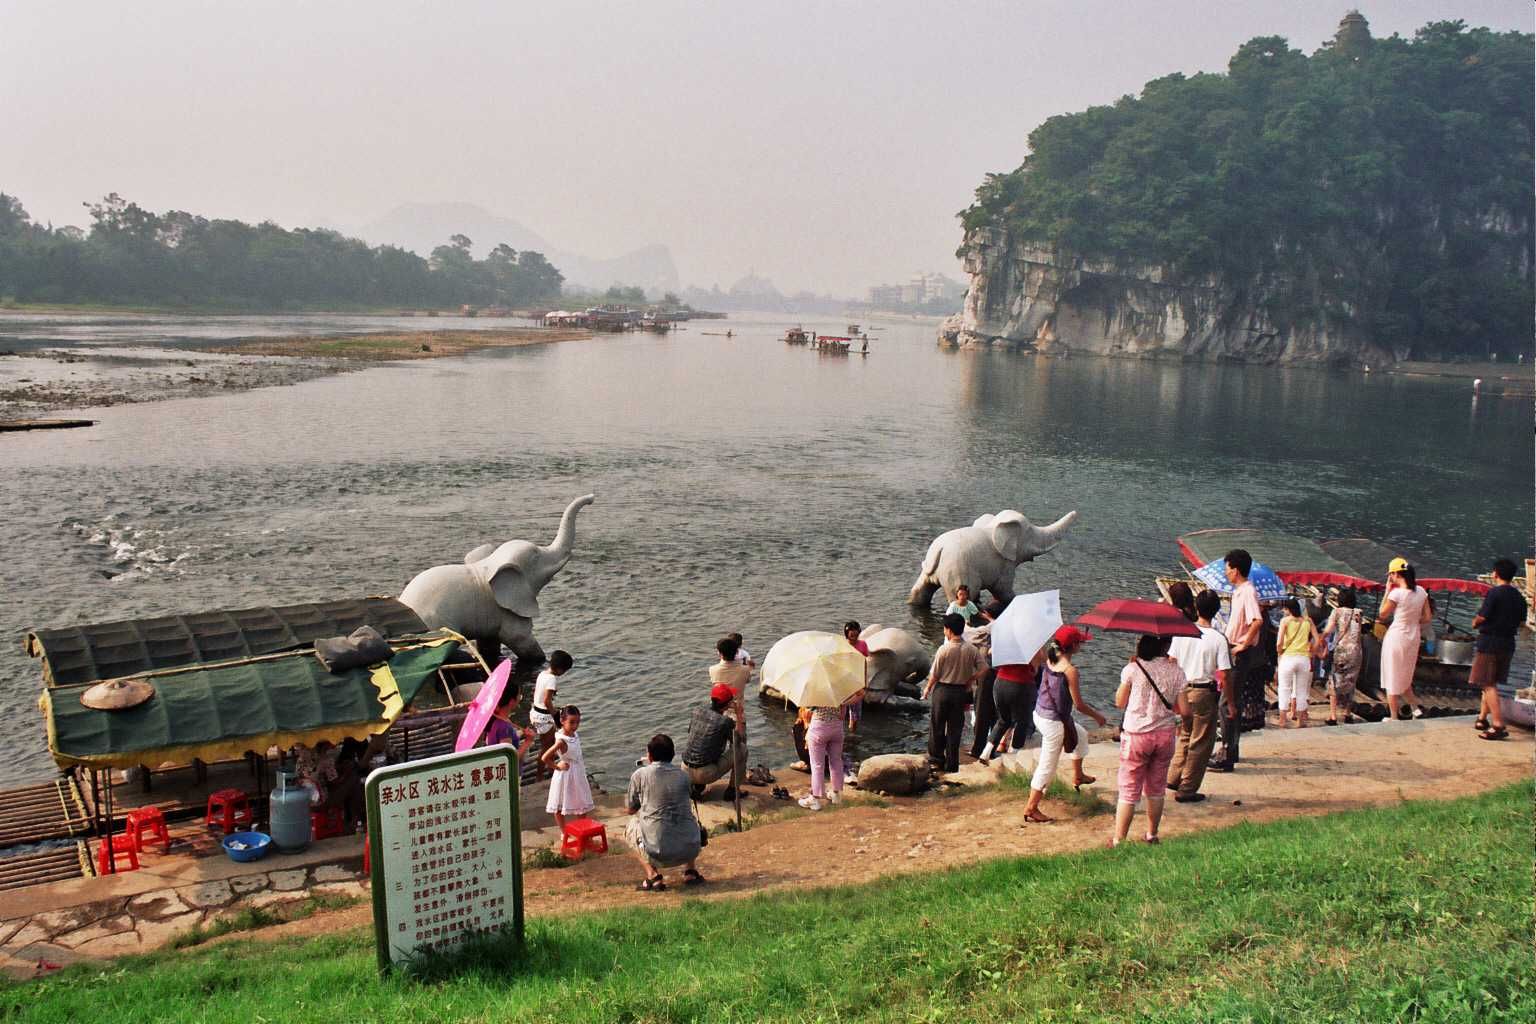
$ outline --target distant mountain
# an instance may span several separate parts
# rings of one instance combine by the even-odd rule
[[[482,255],[503,242],[517,250],[531,249],[543,253],[564,275],[568,284],[603,289],[615,284],[637,285],[652,293],[678,290],[679,282],[677,270],[667,246],[655,243],[610,259],[594,259],[555,247],[538,233],[515,220],[495,215],[471,203],[406,203],[358,230],[357,234],[373,244],[393,244],[425,256],[455,233],[465,235],[473,241],[475,254]]]

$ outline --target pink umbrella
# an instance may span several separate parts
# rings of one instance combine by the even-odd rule
[[[456,740],[454,750],[460,752],[473,748],[480,739],[495,710],[509,680],[512,669],[511,660],[502,661],[493,671],[471,703]]]

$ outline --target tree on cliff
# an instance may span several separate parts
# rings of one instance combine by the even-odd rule
[[[1382,347],[1423,355],[1476,355],[1529,348],[1533,301],[1533,37],[1528,33],[1495,33],[1457,21],[1429,23],[1410,38],[1371,39],[1363,17],[1351,13],[1337,38],[1308,57],[1280,37],[1258,37],[1240,46],[1224,74],[1168,75],[1114,104],[1050,118],[1030,134],[1027,159],[1012,173],[988,175],[962,217],[967,230],[988,225],[1067,254],[1132,263],[1160,263],[1187,280],[1214,277],[1228,287],[1263,292],[1267,311],[1281,323],[1347,321]]]

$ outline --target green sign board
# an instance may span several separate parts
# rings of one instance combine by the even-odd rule
[[[514,747],[499,745],[378,768],[366,778],[369,852],[377,950],[381,970],[403,963],[427,950],[449,952],[474,936],[511,929],[521,940],[524,926],[519,813],[518,760]]]

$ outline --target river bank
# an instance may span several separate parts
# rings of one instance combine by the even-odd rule
[[[102,408],[285,386],[387,362],[452,357],[489,349],[543,345],[592,337],[587,331],[521,327],[492,329],[362,333],[312,336],[242,338],[188,346],[166,343],[127,348],[87,346],[0,351],[0,419],[27,419],[58,411]]]

